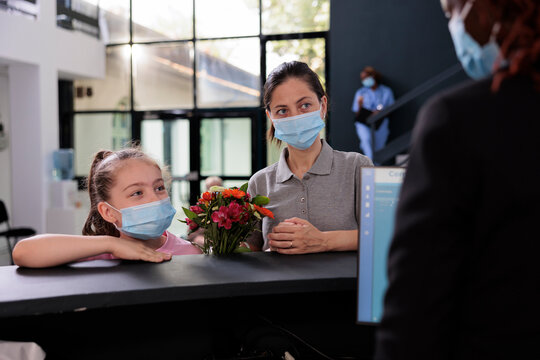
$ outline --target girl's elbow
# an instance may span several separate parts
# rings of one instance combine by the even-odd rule
[[[24,265],[25,255],[24,246],[20,246],[19,242],[14,248],[12,252],[12,256],[13,262],[15,265],[22,266],[26,266]]]
[[[27,240],[22,240],[17,243],[13,249],[12,254],[13,264],[23,267],[32,267],[31,258],[31,252],[29,248],[25,242]]]

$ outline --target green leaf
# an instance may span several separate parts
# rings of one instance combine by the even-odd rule
[[[192,220],[198,218],[198,217],[196,213],[186,208],[182,207],[183,210],[185,214],[188,218]]]
[[[245,183],[241,186],[239,190],[244,191],[242,192],[247,192],[248,186],[248,182]]]
[[[235,253],[240,253],[251,252],[251,250],[249,248],[245,247],[238,247],[232,252]]]
[[[268,204],[270,200],[269,199],[269,198],[265,196],[258,195],[254,197],[252,203],[259,206],[263,206]]]

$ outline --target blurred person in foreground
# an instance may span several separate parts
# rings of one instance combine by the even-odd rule
[[[377,334],[375,359],[540,359],[540,240],[537,223],[540,218],[540,167],[540,142],[537,137],[540,132],[540,2],[536,0],[448,0],[441,3],[449,19],[449,28],[457,55],[467,73],[473,80],[434,96],[421,110],[414,132],[410,160],[397,211],[395,231],[388,257],[388,287],[385,297],[383,317]]]

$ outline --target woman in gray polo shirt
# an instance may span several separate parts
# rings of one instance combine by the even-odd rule
[[[248,241],[252,250],[271,250],[286,254],[294,254],[318,252],[356,250],[360,212],[360,190],[359,186],[360,167],[373,166],[370,159],[358,153],[350,153],[333,150],[318,134],[324,126],[324,119],[327,113],[327,97],[318,77],[305,63],[293,61],[281,64],[269,74],[264,87],[264,102],[267,116],[273,121],[268,136],[269,140],[288,145],[283,151],[278,162],[259,171],[250,178],[248,192],[253,195],[259,194],[270,197],[270,204],[266,207],[274,213],[275,219],[265,217],[262,222],[262,232],[255,231]]]

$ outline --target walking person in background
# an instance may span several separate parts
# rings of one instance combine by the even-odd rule
[[[360,75],[363,86],[356,91],[352,106],[352,111],[355,115],[355,125],[358,137],[360,141],[360,149],[368,158],[373,159],[373,148],[376,152],[385,146],[389,133],[389,121],[387,117],[376,125],[375,138],[372,138],[371,127],[367,125],[366,121],[369,116],[378,112],[384,108],[391,106],[394,102],[394,96],[392,90],[388,87],[380,83],[380,75],[372,66],[367,66],[362,71]]]

